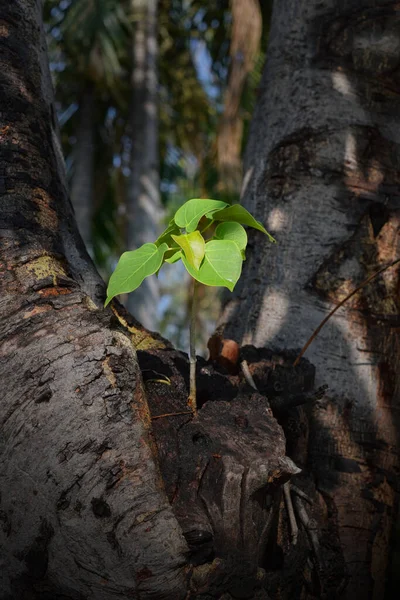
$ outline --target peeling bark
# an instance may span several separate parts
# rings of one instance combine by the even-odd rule
[[[226,305],[221,322],[225,337],[241,342],[277,348],[300,348],[330,309],[366,277],[399,256],[400,191],[399,170],[400,151],[399,48],[400,14],[398,2],[360,0],[351,2],[283,0],[274,4],[268,59],[246,156],[243,203],[263,221],[279,242],[273,248],[256,233],[250,241],[247,264],[238,290]],[[349,580],[342,598],[381,598],[390,591],[389,570],[393,555],[392,534],[397,511],[399,457],[398,420],[399,392],[398,377],[399,271],[393,267],[364,289],[334,316],[318,336],[306,354],[316,367],[316,384],[329,384],[328,398],[298,420],[307,422],[307,431],[292,444],[292,457],[302,448],[304,465],[315,483],[318,499],[331,529],[340,540]],[[297,584],[307,598],[316,593],[305,575]]]

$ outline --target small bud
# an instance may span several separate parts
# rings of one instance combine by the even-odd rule
[[[210,355],[210,360],[214,361],[219,365],[227,370],[231,374],[237,374],[239,363],[239,345],[234,340],[221,338],[219,334],[214,334],[210,339],[208,343],[208,347]]]

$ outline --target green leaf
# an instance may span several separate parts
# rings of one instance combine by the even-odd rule
[[[164,254],[168,248],[165,242],[158,247],[152,243],[146,243],[136,250],[123,253],[120,258],[116,268],[110,279],[107,290],[107,298],[105,304],[106,307],[113,297],[119,294],[131,292],[140,286],[144,278],[153,274],[159,269],[163,261]]]
[[[181,259],[182,255],[182,252],[180,248],[178,249],[172,249],[166,252],[166,253],[164,257],[164,261],[170,264],[172,264],[176,262]]]
[[[163,257],[162,263],[161,264],[159,268],[156,272],[155,274],[157,278],[162,267],[166,262],[172,264],[178,261],[181,257],[181,249],[179,246],[175,246],[172,248],[168,248]]]
[[[232,221],[240,223],[249,226],[258,230],[266,234],[269,238],[271,242],[277,242],[267,231],[260,222],[255,219],[245,208],[238,204],[235,204],[213,214],[213,219],[216,221]]]
[[[205,241],[204,239],[199,231],[194,231],[194,232],[178,236],[172,235],[173,240],[181,247],[189,264],[193,267],[198,270],[204,257],[205,251]]]
[[[159,246],[165,243],[170,247],[171,247],[172,243],[172,234],[179,235],[180,233],[180,229],[175,222],[173,218],[169,223],[168,226],[163,233],[159,236],[155,242],[155,246]]]
[[[213,286],[221,286],[226,287],[232,292],[240,276],[242,267],[242,257],[241,252],[238,246],[234,241],[228,240],[213,240],[206,243],[204,260],[199,270],[194,269],[189,263],[183,255],[182,260],[189,274],[198,281],[206,285]]]
[[[229,205],[225,202],[208,199],[191,199],[181,206],[176,213],[174,218],[177,225],[182,228],[186,228],[187,233],[193,232],[196,228],[200,220],[204,215],[212,214],[217,211],[220,211]]]
[[[235,222],[223,222],[218,225],[215,231],[215,239],[224,240],[231,240],[235,242],[238,246],[241,251],[244,251],[247,245],[248,240],[246,231],[239,223]]]

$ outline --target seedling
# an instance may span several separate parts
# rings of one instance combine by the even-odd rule
[[[262,225],[241,204],[229,205],[225,202],[208,199],[191,199],[180,207],[166,229],[154,243],[147,243],[135,250],[123,253],[109,281],[105,306],[118,294],[133,292],[145,278],[158,272],[164,263],[174,263],[181,260],[193,280],[193,291],[190,330],[190,391],[188,403],[192,411],[196,414],[196,383],[195,320],[198,282],[210,286],[222,286],[232,291],[240,277],[247,243],[247,233],[242,225],[250,226],[266,234],[272,243],[276,241]]]

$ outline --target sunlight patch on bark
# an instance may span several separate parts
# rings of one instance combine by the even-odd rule
[[[273,208],[268,217],[268,228],[270,231],[277,232],[284,230],[287,226],[289,221],[286,212],[279,208]]]
[[[345,175],[344,182],[346,186],[350,191],[358,196],[367,192],[376,194],[379,190],[379,186],[383,183],[385,175],[378,160],[374,159],[370,160],[369,165],[360,164],[357,155],[357,139],[354,133],[349,132],[346,138],[344,158],[344,169]]]
[[[359,388],[358,393],[354,394],[355,410],[359,409],[364,415],[359,414],[358,417],[370,417],[371,411],[375,411],[376,401],[375,395],[369,392],[375,388],[373,373],[374,373],[374,357],[364,352],[360,352],[360,348],[367,348],[368,340],[368,331],[364,318],[359,318],[354,314],[350,314],[345,306],[338,311],[337,316],[334,320],[336,325],[340,331],[343,342],[347,346],[348,358],[348,366],[353,370],[356,375]]]
[[[344,72],[337,70],[332,73],[332,80],[333,88],[340,93],[345,96],[350,96],[354,95],[354,91],[352,85],[347,76]]]
[[[262,306],[260,311],[260,315],[269,314],[268,327],[265,327],[265,322],[263,322],[261,326],[256,326],[254,334],[250,333],[246,333],[245,336],[249,335],[253,338],[251,342],[247,341],[246,343],[252,343],[257,346],[262,347],[267,345],[280,331],[287,315],[289,306],[289,300],[287,294],[278,289],[271,288],[267,288],[263,298]]]
[[[248,169],[244,175],[243,180],[241,192],[241,198],[243,197],[246,192],[254,170],[254,166],[253,166]]]
[[[345,147],[344,166],[346,170],[358,170],[357,153],[356,154],[357,145],[356,138],[353,133],[349,132],[346,138]]]

